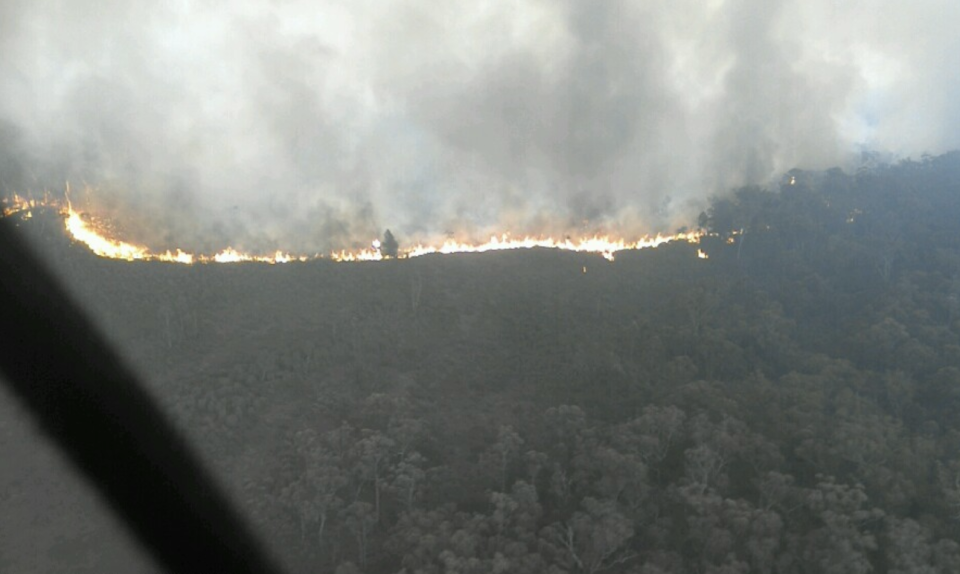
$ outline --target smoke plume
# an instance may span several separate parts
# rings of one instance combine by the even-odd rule
[[[945,152],[960,141],[960,37],[955,32],[960,3],[950,0],[839,2],[828,0],[492,0],[487,2],[415,0],[292,1],[0,0],[0,185],[5,191],[60,190],[69,180],[79,201],[127,226],[129,234],[156,247],[274,249],[313,252],[366,243],[389,226],[401,241],[442,236],[479,237],[489,233],[649,233],[693,221],[706,197],[737,185],[768,182],[787,169],[852,166],[864,148],[898,156]]]

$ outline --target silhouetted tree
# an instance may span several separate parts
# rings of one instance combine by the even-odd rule
[[[380,247],[380,251],[383,256],[389,258],[397,258],[399,250],[399,244],[392,233],[389,229],[384,232],[383,240]]]

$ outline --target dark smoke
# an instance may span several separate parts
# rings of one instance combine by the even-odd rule
[[[960,4],[949,1],[838,3],[826,0],[603,1],[575,0],[509,1],[203,2],[0,0],[0,186],[7,191],[96,187],[85,199],[89,208],[112,216],[154,247],[277,249],[310,252],[367,244],[388,226],[406,241],[447,235],[476,236],[509,230],[516,233],[613,231],[629,235],[691,223],[706,197],[736,185],[768,182],[790,168],[850,167],[862,149],[912,156],[955,148],[960,142],[960,42],[953,28],[960,19]]]

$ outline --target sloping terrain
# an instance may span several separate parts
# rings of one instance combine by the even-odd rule
[[[953,154],[851,174],[791,172],[776,192],[750,188],[714,201],[701,223],[714,233],[698,247],[679,242],[615,258],[542,250],[441,256],[387,262],[205,265],[118,262],[97,258],[63,239],[56,222],[42,217],[19,224],[137,369],[294,572],[411,572],[960,572],[960,279],[960,155]],[[32,437],[14,407],[4,404],[3,451],[3,492],[16,493],[1,528],[38,541],[32,554],[18,542],[3,542],[0,554],[13,571],[108,571],[119,560],[133,560],[124,544],[107,542],[93,551],[75,524],[93,505],[60,482],[32,478],[55,470],[55,462],[30,462]],[[117,529],[88,516],[86,530],[103,534]]]

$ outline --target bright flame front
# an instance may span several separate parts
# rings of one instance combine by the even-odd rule
[[[670,241],[679,240],[686,240],[694,243],[699,242],[700,234],[679,233],[674,235],[662,235],[650,236],[634,241],[598,236],[576,239],[567,238],[560,240],[548,237],[525,237],[521,239],[515,239],[506,234],[491,237],[487,242],[473,245],[454,241],[446,241],[440,247],[418,245],[404,252],[407,257],[414,257],[435,253],[447,254],[454,253],[468,253],[516,249],[527,249],[537,247],[598,254],[613,262],[616,252],[654,247]]]
[[[4,202],[3,215],[30,218],[33,209],[42,208],[55,209],[64,219],[66,232],[75,240],[84,244],[97,255],[108,258],[126,260],[162,261],[182,264],[211,263],[263,262],[273,264],[324,258],[320,255],[295,255],[279,251],[271,254],[259,255],[242,252],[230,247],[214,254],[195,254],[181,250],[160,252],[153,252],[148,247],[113,238],[103,226],[99,226],[74,209],[70,202],[61,202],[47,195],[40,199],[29,199],[18,196]],[[634,240],[618,239],[602,236],[557,239],[549,237],[526,236],[522,238],[514,238],[509,234],[494,236],[484,243],[470,243],[447,240],[438,245],[419,244],[400,251],[399,258],[411,258],[431,254],[476,253],[492,251],[538,248],[558,249],[568,251],[598,254],[612,262],[617,252],[655,247],[671,241],[685,241],[699,244],[702,232],[667,235],[659,234]],[[329,254],[330,259],[342,262],[383,260],[380,241],[373,240],[368,248],[353,250],[343,250]],[[698,249],[698,256],[705,259],[707,254]]]

